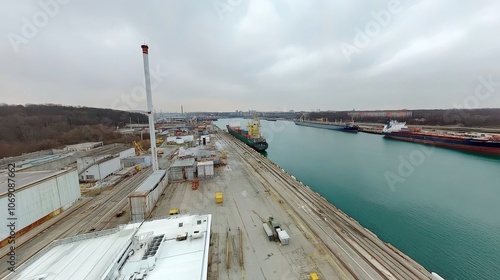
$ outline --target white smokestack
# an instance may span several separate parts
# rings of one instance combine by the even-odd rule
[[[145,77],[145,82],[147,97],[147,111],[149,123],[150,138],[152,158],[152,163],[153,171],[159,170],[158,169],[157,153],[156,142],[153,112],[153,107],[151,90],[150,75],[149,70],[148,49],[148,45],[141,45],[142,50],[143,54],[144,67]]]

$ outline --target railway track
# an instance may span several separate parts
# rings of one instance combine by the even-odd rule
[[[301,219],[307,224],[312,223],[322,230],[322,234],[316,234],[324,243],[327,248],[353,279],[430,279],[430,273],[418,264],[391,246],[383,242],[374,235],[318,194],[314,192],[273,163],[243,143],[224,132],[218,132],[218,138],[223,141],[260,175],[272,188],[278,196],[288,197],[283,199],[298,216],[307,215],[310,219]],[[276,191],[279,185],[283,186],[284,192]],[[265,179],[270,175],[277,181]],[[373,278],[375,274],[379,278]],[[329,238],[324,238],[325,234]]]

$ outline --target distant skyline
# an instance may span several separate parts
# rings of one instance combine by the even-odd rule
[[[451,0],[375,1],[269,1],[265,0],[155,1],[142,2],[126,0],[118,2],[55,0],[4,2],[0,30],[4,38],[0,44],[0,76],[1,104],[40,104],[47,103],[129,110],[145,110],[144,79],[141,44],[148,44],[154,107],[157,112],[180,112],[181,104],[187,112],[201,111],[220,112],[246,111],[377,110],[471,108],[500,108],[500,40],[497,35],[500,22],[500,2],[491,0],[457,3]]]

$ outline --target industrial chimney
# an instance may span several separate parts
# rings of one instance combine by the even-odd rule
[[[153,171],[158,170],[157,151],[156,144],[155,129],[154,124],[153,109],[151,89],[150,75],[149,70],[148,49],[148,45],[141,45],[143,56],[144,66],[145,78],[145,82],[147,98],[147,110],[149,126],[150,136],[152,163]]]

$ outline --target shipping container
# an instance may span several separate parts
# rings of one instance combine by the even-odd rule
[[[288,245],[289,243],[289,236],[285,230],[277,229],[278,237],[281,243],[281,245]]]
[[[270,242],[271,241],[275,241],[274,236],[272,231],[267,223],[263,223],[263,227],[266,234]]]
[[[166,170],[158,170],[153,172],[133,193],[129,195],[129,203],[131,211],[131,216],[132,222],[139,222],[147,219],[158,200],[161,195],[168,184],[168,180],[166,176]]]
[[[16,173],[15,210],[16,220],[16,232],[22,231],[27,228],[40,224],[68,208],[80,197],[80,189],[77,170],[73,170],[53,171],[21,172]],[[7,216],[9,207],[8,194],[8,183],[7,172],[0,175],[0,189],[2,192],[0,195],[0,208],[6,211],[0,211],[0,219],[7,221]],[[0,228],[0,240],[3,240],[10,235],[10,231],[6,225]]]

